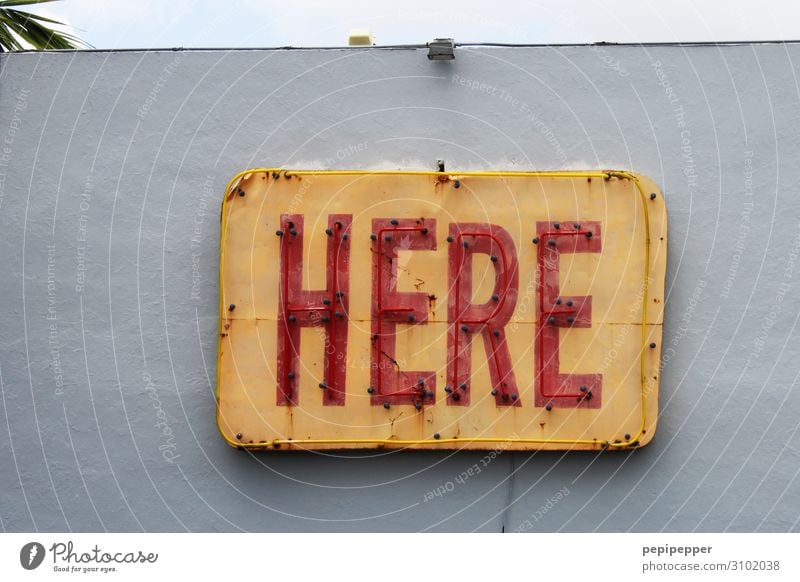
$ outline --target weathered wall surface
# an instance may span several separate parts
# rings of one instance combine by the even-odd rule
[[[0,499],[0,522],[4,530],[515,530],[775,530],[800,530],[800,450],[797,445],[800,293],[800,104],[797,79],[798,45],[745,45],[718,47],[602,47],[459,49],[455,63],[431,63],[422,50],[369,50],[31,54],[0,56]],[[484,467],[482,453],[313,455],[253,455],[228,448],[218,435],[214,419],[219,204],[224,186],[235,172],[251,166],[432,169],[438,157],[451,169],[621,168],[648,174],[661,186],[669,206],[671,234],[660,419],[655,441],[643,450],[618,454],[501,454]],[[481,471],[460,483],[455,479],[476,463]]]

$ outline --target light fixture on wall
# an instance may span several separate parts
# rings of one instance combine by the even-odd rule
[[[427,56],[429,60],[454,60],[455,58],[454,52],[455,44],[453,39],[445,38],[437,38],[427,44],[429,51]]]

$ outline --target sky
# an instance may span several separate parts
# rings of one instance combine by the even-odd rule
[[[346,44],[350,28],[368,28],[379,45],[424,43],[436,37],[452,37],[458,42],[549,43],[775,40],[800,40],[800,2],[783,0],[716,1],[662,0],[610,0],[602,2],[583,0],[536,1],[514,0],[405,0],[401,1],[365,0],[61,0],[35,10],[69,24],[76,34],[98,49],[135,48],[215,47],[338,46]]]

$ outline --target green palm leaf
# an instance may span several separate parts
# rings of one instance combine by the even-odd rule
[[[64,25],[59,22],[50,18],[18,10],[16,7],[40,4],[59,0],[0,0],[0,52],[26,50],[23,42],[38,50],[55,49],[74,49],[88,46],[85,42],[73,35],[56,30],[49,25]]]

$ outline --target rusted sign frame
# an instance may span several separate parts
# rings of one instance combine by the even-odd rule
[[[651,399],[657,404],[662,323],[648,321],[651,274],[652,265],[655,261],[666,267],[666,213],[661,194],[655,184],[645,177],[626,171],[609,170],[593,171],[473,172],[369,171],[349,170],[285,170],[278,168],[255,168],[240,172],[233,177],[226,188],[221,207],[221,238],[219,288],[219,323],[216,398],[217,425],[225,441],[234,448],[257,450],[294,450],[308,448],[334,449],[364,446],[384,448],[450,449],[458,448],[489,449],[504,445],[512,450],[535,450],[543,448],[605,449],[618,450],[634,448],[647,444],[652,439],[656,424],[655,414],[648,417],[648,405]],[[228,310],[224,295],[224,256],[227,221],[226,204],[242,180],[256,173],[264,173],[275,178],[289,174],[298,176],[313,175],[403,175],[436,176],[441,180],[458,182],[459,178],[476,177],[516,177],[610,179],[630,180],[634,185],[641,201],[645,226],[645,263],[641,297],[642,301],[641,341],[639,350],[641,389],[641,420],[637,434],[625,435],[625,440],[575,439],[552,439],[505,437],[439,438],[438,434],[433,438],[407,440],[389,439],[275,439],[269,441],[243,442],[240,435],[232,436],[221,424],[220,393],[221,360],[225,315]],[[649,205],[654,202],[660,203],[660,242],[654,258],[652,254],[650,214]],[[551,223],[537,223],[537,233],[543,236],[579,234],[585,233],[560,231],[554,234]],[[658,320],[663,314],[663,301],[658,301]],[[537,391],[536,407],[543,406]],[[581,311],[577,307],[572,313]]]

